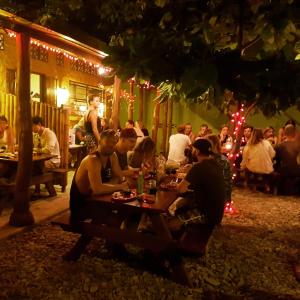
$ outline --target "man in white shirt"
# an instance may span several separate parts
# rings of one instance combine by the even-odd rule
[[[183,163],[186,161],[185,150],[186,149],[190,147],[191,143],[190,138],[186,135],[185,134],[185,125],[178,125],[177,128],[177,133],[170,136],[169,143],[169,151],[168,160],[170,160],[174,161],[178,163]]]
[[[32,118],[32,130],[34,134],[36,134],[34,138],[34,145],[35,149],[37,147],[39,142],[40,142],[42,147],[41,152],[44,153],[55,155],[55,157],[49,160],[45,161],[45,166],[48,168],[58,168],[60,165],[60,155],[59,144],[56,136],[54,132],[48,128],[45,128],[44,124],[44,120],[40,117],[36,116]]]

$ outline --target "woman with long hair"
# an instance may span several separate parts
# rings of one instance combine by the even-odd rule
[[[87,101],[88,99],[89,108],[87,112],[84,117],[86,134],[86,141],[88,153],[91,153],[96,150],[100,139],[100,135],[101,121],[98,115],[98,108],[100,103],[99,100],[100,100],[99,96],[95,94],[90,94],[92,95],[88,95]]]
[[[133,152],[131,157],[129,157],[129,165],[134,168],[140,168],[143,164],[145,168],[149,168],[153,167],[156,146],[153,140],[149,137],[145,137],[135,148]]]
[[[263,133],[261,129],[254,129],[252,133],[251,137],[244,149],[243,153],[243,157],[241,165],[241,168],[249,170],[251,172],[261,174],[269,174],[274,172],[272,159],[274,158],[275,152],[272,146],[268,141],[264,139]]]

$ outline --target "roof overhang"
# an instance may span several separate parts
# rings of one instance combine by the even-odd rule
[[[0,27],[1,27],[17,32],[26,32],[33,38],[44,42],[57,47],[76,54],[85,58],[99,63],[107,54],[100,50],[90,46],[66,35],[57,32],[22,18],[1,9],[0,10]]]

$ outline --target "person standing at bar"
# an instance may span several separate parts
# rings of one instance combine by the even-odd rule
[[[89,108],[85,116],[84,116],[86,135],[87,153],[91,153],[97,149],[99,143],[100,137],[99,127],[100,129],[101,127],[101,121],[98,115],[98,109],[100,102],[100,98],[98,95],[94,94],[90,94],[87,99],[88,99]]]

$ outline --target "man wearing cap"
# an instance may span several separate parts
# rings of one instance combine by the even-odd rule
[[[222,171],[218,163],[213,159],[210,142],[206,139],[198,139],[193,144],[193,154],[197,159],[197,163],[193,165],[193,166],[187,174],[185,178],[177,187],[180,193],[184,193],[189,190],[193,190],[193,197],[188,200],[188,205],[195,210],[196,209],[203,217],[202,222],[213,226],[221,223],[224,211],[225,198],[225,185]]]

